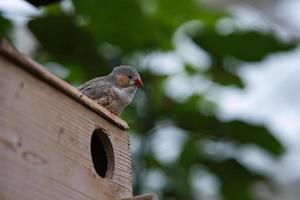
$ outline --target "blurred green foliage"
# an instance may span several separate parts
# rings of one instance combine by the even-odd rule
[[[0,35],[4,36],[5,38],[10,39],[10,31],[12,27],[12,26],[9,20],[8,20],[3,17],[1,11],[0,13]]]
[[[112,0],[108,1],[100,0],[73,0],[74,10],[63,10],[58,3],[47,7],[42,16],[32,18],[28,23],[28,27],[39,42],[39,46],[34,55],[39,62],[55,61],[70,69],[70,75],[65,79],[71,83],[82,83],[88,79],[108,73],[114,65],[138,63],[137,55],[144,55],[157,51],[174,51],[173,39],[175,32],[182,25],[192,20],[201,22],[202,28],[191,35],[192,40],[209,54],[212,64],[205,70],[198,70],[192,66],[186,66],[186,74],[205,77],[218,85],[242,87],[243,83],[233,69],[238,68],[242,62],[258,62],[271,53],[292,49],[295,45],[281,42],[271,34],[256,32],[248,32],[237,30],[225,35],[218,32],[215,27],[217,22],[224,17],[231,17],[225,13],[210,10],[202,6],[198,0]],[[132,106],[125,111],[123,118],[128,121],[131,131],[139,135],[142,146],[134,156],[134,169],[135,193],[139,194],[145,190],[144,174],[154,169],[161,171],[166,178],[166,185],[157,191],[162,199],[200,199],[193,192],[193,187],[189,175],[192,169],[199,166],[215,175],[220,183],[220,195],[225,200],[248,200],[255,199],[251,192],[251,188],[256,181],[267,180],[265,175],[250,170],[234,157],[225,158],[220,160],[206,154],[201,146],[205,141],[226,142],[232,143],[239,147],[246,145],[254,145],[275,157],[280,156],[283,151],[283,147],[277,139],[264,127],[240,121],[233,121],[225,122],[216,117],[213,110],[208,114],[198,107],[206,101],[206,93],[192,95],[182,102],[178,102],[167,95],[164,88],[168,75],[159,75],[145,67],[141,72],[145,85]],[[185,131],[188,139],[184,143],[178,158],[173,162],[168,164],[158,161],[149,142],[157,124],[166,120],[171,122],[177,127]],[[11,29],[10,22],[0,16],[0,34],[6,37]],[[233,59],[236,66],[226,66],[226,59]],[[145,98],[138,98],[144,95]],[[134,109],[138,106],[139,110]]]
[[[250,31],[246,32],[240,31],[236,31],[227,35],[223,35],[219,33],[214,29],[207,28],[199,32],[194,38],[195,42],[203,48],[210,54],[212,58],[213,64],[209,72],[212,76],[212,79],[220,83],[225,85],[229,85],[233,83],[239,86],[243,86],[239,79],[230,71],[224,68],[224,60],[228,57],[232,57],[239,60],[253,62],[262,60],[265,56],[272,52],[288,50],[295,47],[295,44],[287,44],[281,41],[280,41],[270,34],[260,32]]]

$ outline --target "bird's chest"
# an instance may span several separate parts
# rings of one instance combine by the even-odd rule
[[[132,102],[135,91],[131,92],[130,92],[125,89],[121,89],[115,88],[114,91],[119,98],[118,97],[117,103],[121,104],[125,106],[131,103]]]

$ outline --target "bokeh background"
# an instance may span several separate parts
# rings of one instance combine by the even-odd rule
[[[114,66],[121,64],[130,64],[140,71],[145,85],[137,94],[132,105],[123,113],[122,118],[129,122],[134,172],[134,194],[154,192],[163,200],[254,200],[258,199],[275,200],[298,200],[300,193],[300,77],[300,0],[294,0],[113,0],[65,0],[42,7],[35,7],[24,0],[0,0],[0,35],[8,40],[20,50],[44,65],[51,71],[75,86],[77,86],[90,79],[110,72]]]

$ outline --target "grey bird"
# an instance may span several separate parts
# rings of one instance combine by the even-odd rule
[[[139,74],[136,69],[130,66],[120,65],[122,66],[115,67],[111,73],[105,76],[95,78],[85,83],[79,87],[79,90],[85,95],[96,101],[96,102],[104,107],[114,114],[119,115],[121,114],[125,107],[131,103],[136,92],[138,87],[142,87],[143,83]]]

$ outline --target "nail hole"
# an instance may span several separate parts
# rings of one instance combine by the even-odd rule
[[[108,178],[112,177],[114,168],[114,157],[113,148],[110,140],[106,133],[105,133],[98,129],[96,129],[95,131],[94,129],[91,139],[91,154],[94,167],[96,172],[100,177],[104,178]]]

